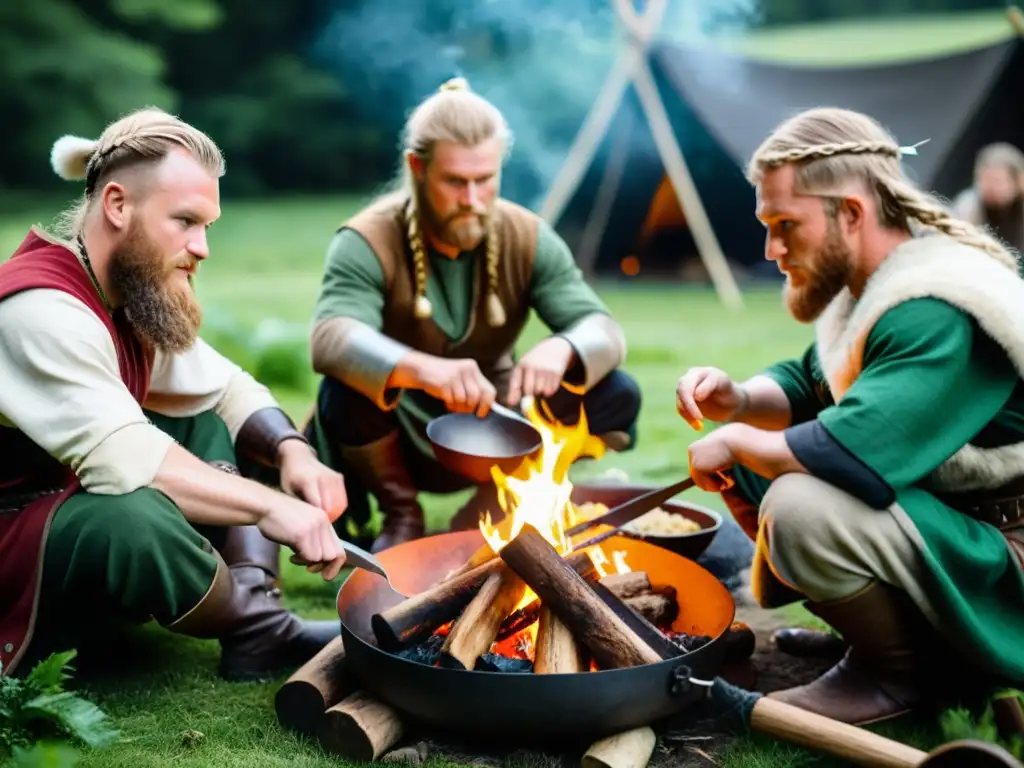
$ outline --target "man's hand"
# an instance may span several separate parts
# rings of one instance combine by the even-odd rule
[[[731,424],[716,430],[707,436],[692,443],[688,449],[690,474],[697,486],[706,491],[719,492],[730,487],[734,482],[729,471],[738,460],[731,441]]]
[[[289,547],[315,572],[320,572],[325,581],[332,581],[344,566],[346,559],[345,551],[331,521],[325,511],[301,500],[280,493],[279,500],[257,523],[257,527],[268,539]]]
[[[713,367],[699,367],[688,370],[677,382],[676,395],[677,412],[697,431],[703,430],[703,419],[708,418],[714,421],[725,422],[735,417],[745,406],[747,398],[744,390],[729,377],[725,372]]]
[[[571,344],[564,338],[553,336],[538,343],[523,356],[513,370],[506,402],[511,407],[516,407],[524,396],[541,397],[550,397],[557,392],[567,370],[574,360],[575,352]]]
[[[455,412],[474,413],[480,417],[486,416],[496,397],[496,388],[481,372],[477,363],[471,359],[450,359],[438,357],[410,350],[400,361],[392,374],[389,387],[419,389],[444,402],[448,410]]]
[[[292,439],[283,441],[278,448],[278,465],[280,469],[281,488],[285,493],[299,498],[314,506],[323,510],[332,524],[347,510],[347,493],[342,475],[321,463],[309,446],[300,440]]]

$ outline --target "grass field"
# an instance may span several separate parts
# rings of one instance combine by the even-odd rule
[[[277,685],[227,684],[216,678],[217,644],[174,637],[157,628],[145,627],[132,639],[131,649],[118,651],[118,668],[103,678],[83,681],[90,696],[108,712],[124,735],[121,743],[107,750],[86,755],[80,765],[95,768],[132,765],[225,768],[248,766],[337,766],[339,762],[278,728],[271,705]],[[624,326],[631,346],[626,369],[639,379],[644,393],[637,450],[603,459],[592,471],[616,466],[637,480],[660,483],[684,477],[687,465],[686,446],[695,436],[674,412],[674,385],[679,375],[691,364],[717,364],[741,379],[779,358],[800,353],[812,332],[787,319],[775,288],[748,293],[746,310],[732,315],[721,307],[712,292],[663,284],[656,287],[598,286],[603,297]],[[325,246],[335,225],[360,201],[349,199],[320,199],[224,204],[224,217],[211,232],[213,255],[202,268],[198,287],[212,323],[233,324],[255,334],[269,323],[282,322],[295,333],[304,334],[317,291]],[[331,617],[337,588],[286,563],[284,577],[287,601],[308,616]],[[776,768],[785,765],[817,764],[808,753],[758,739],[717,758],[720,765]],[[48,220],[51,211],[29,211],[0,220],[0,250],[9,254],[31,223]],[[281,401],[294,418],[301,418],[312,403],[312,386],[300,391],[278,391]],[[432,522],[437,526],[456,509],[463,497],[427,499]],[[692,490],[688,495],[699,502],[722,509],[718,499]],[[533,322],[525,342],[539,338],[545,331]],[[900,738],[925,738],[895,731]],[[434,759],[429,765],[447,765]]]

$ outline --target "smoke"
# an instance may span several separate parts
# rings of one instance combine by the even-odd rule
[[[338,73],[355,107],[395,138],[396,157],[401,126],[410,110],[449,77],[464,76],[474,90],[490,100],[505,114],[514,135],[513,151],[503,176],[503,196],[532,206],[550,185],[617,56],[624,51],[625,37],[612,0],[406,0],[397,3],[362,0],[356,8],[338,7],[315,44],[316,55]],[[752,23],[759,0],[670,0],[658,36],[689,42]]]

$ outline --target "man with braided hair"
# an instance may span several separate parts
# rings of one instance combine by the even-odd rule
[[[975,161],[973,185],[959,194],[953,202],[952,210],[956,216],[976,225],[986,227],[996,236],[1020,252],[1024,252],[1024,154],[1016,147],[1004,141],[986,145],[979,153]]]
[[[316,438],[322,456],[343,472],[354,510],[358,486],[374,494],[385,519],[383,531],[373,544],[375,551],[424,535],[424,519],[417,497],[420,490],[445,493],[468,487],[469,480],[446,473],[434,459],[424,428],[431,418],[450,410],[485,416],[496,398],[515,408],[528,396],[546,400],[557,420],[576,424],[582,402],[590,431],[620,450],[632,443],[641,398],[637,384],[617,367],[624,361],[625,343],[621,329],[586,282],[564,242],[536,215],[500,197],[500,175],[511,137],[504,118],[496,107],[455,78],[413,110],[405,129],[401,188],[382,197],[344,223],[330,244],[311,340],[312,365],[323,377],[308,435]],[[553,332],[516,361],[513,349],[533,308]],[[490,491],[485,485],[452,525],[474,525]]]
[[[220,640],[220,673],[228,679],[265,679],[304,662],[340,633],[336,622],[305,622],[281,607],[278,580],[280,544],[288,545],[328,580],[336,577],[346,558],[332,523],[346,506],[342,476],[321,464],[266,388],[197,337],[201,314],[191,283],[200,263],[208,257],[207,229],[219,216],[220,150],[206,135],[161,110],[147,108],[112,123],[96,141],[66,136],[53,145],[53,167],[65,179],[85,179],[85,192],[54,235],[33,227],[11,258],[0,266],[0,625],[0,662],[3,674],[17,672],[49,652],[94,643],[102,649],[115,622],[154,620],[174,633]],[[283,493],[239,475],[239,464],[277,469]]]
[[[799,359],[781,362],[741,384],[715,368],[691,368],[677,384],[677,407],[691,426],[706,418],[727,423],[690,446],[691,474],[703,489],[718,491],[756,544],[751,587],[762,606],[774,607],[799,600],[842,636],[846,654],[822,678],[771,696],[827,716],[860,724],[891,718],[950,692],[957,677],[995,683],[1024,683],[1024,321],[1024,288],[1014,255],[971,225],[956,219],[908,180],[901,167],[901,150],[886,130],[862,113],[823,107],[801,113],[780,125],[753,155],[748,172],[757,194],[757,215],[767,229],[766,256],[786,275],[785,304],[796,321],[815,324],[815,341]]]

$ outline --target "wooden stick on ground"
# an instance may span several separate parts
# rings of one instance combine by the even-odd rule
[[[275,693],[275,710],[279,723],[283,727],[310,737],[315,737],[321,720],[326,710],[340,701],[354,689],[354,683],[345,672],[345,655],[343,641],[340,635],[329,643],[294,673]]]
[[[388,752],[402,737],[405,731],[404,724],[395,710],[361,691],[352,694],[325,712],[319,728],[319,739],[325,750],[353,761],[372,762]]]
[[[575,638],[590,650],[598,664],[605,668],[618,668],[662,661],[662,656],[646,643],[594,593],[593,588],[581,577],[570,566],[533,526],[526,525],[520,533],[499,552],[500,556],[533,590],[546,608],[550,608],[571,630]]]
[[[646,768],[656,744],[656,735],[650,727],[643,726],[622,733],[613,735],[597,741],[591,745],[581,760],[581,768]]]

